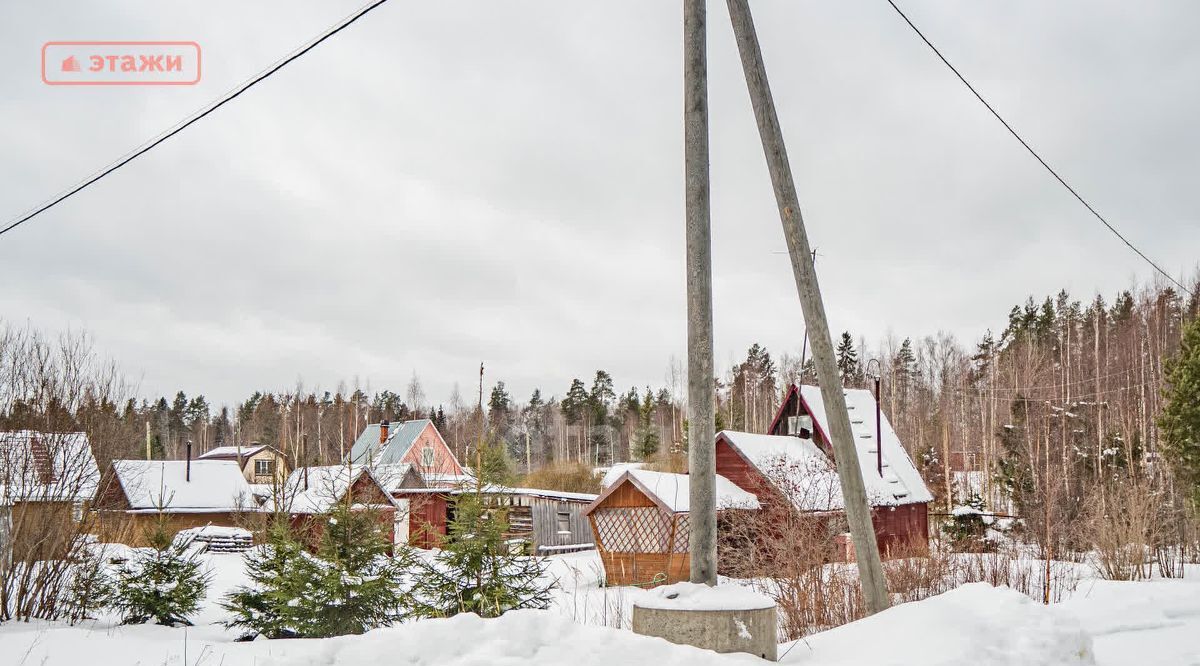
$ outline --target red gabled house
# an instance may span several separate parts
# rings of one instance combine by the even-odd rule
[[[792,386],[766,435],[725,431],[718,433],[716,444],[716,472],[765,501],[786,501],[802,512],[835,514],[843,511],[841,488],[828,429],[828,420],[819,388],[812,386]],[[844,389],[858,456],[855,462],[862,473],[872,511],[872,517],[881,552],[907,552],[928,547],[927,504],[934,499],[885,416],[877,414],[874,396],[866,390]]]

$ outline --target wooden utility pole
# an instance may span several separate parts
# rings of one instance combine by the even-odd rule
[[[684,0],[684,89],[686,264],[688,351],[688,415],[690,528],[689,541],[691,582],[712,585],[717,584],[715,489],[715,439],[713,329],[711,281],[711,253],[706,46],[706,0]]]
[[[890,603],[867,498],[832,342],[806,233],[779,123],[768,82],[764,63],[747,0],[727,0],[728,6],[741,60],[777,202],[805,320],[810,337],[814,361],[830,427],[838,474],[842,488],[845,510],[854,543],[864,598],[869,612],[874,613],[887,609]]]

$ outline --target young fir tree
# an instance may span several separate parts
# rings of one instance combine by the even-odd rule
[[[150,548],[141,550],[117,570],[111,604],[121,615],[123,624],[143,624],[152,620],[158,624],[169,626],[190,625],[189,617],[197,611],[209,584],[209,577],[186,542],[174,541],[166,529],[165,520],[159,520],[147,534]]]
[[[302,597],[308,584],[318,573],[317,563],[305,553],[303,545],[295,538],[285,515],[275,515],[267,530],[267,543],[248,552],[244,560],[246,572],[251,584],[234,589],[221,604],[234,618],[224,623],[227,628],[238,628],[244,631],[242,639],[251,639],[260,635],[270,639],[299,637],[304,620],[295,601]]]
[[[318,516],[321,538],[315,555],[308,553],[284,519],[275,521],[269,531],[269,543],[247,555],[246,566],[252,585],[235,589],[222,604],[234,616],[225,626],[243,628],[246,639],[259,635],[269,638],[319,638],[362,633],[373,628],[389,625],[401,617],[406,597],[403,581],[411,565],[411,555],[406,548],[390,557],[388,552],[392,547],[377,511],[352,506],[348,500],[335,503],[328,514]]]
[[[442,551],[430,562],[421,562],[414,587],[412,605],[408,615],[413,618],[449,617],[461,613],[474,613],[482,617],[497,617],[510,610],[533,608],[543,609],[548,606],[553,583],[543,580],[544,566],[540,559],[513,553],[505,537],[508,527],[503,509],[489,507],[486,496],[479,492],[468,492],[457,496],[454,502],[455,516]]]
[[[411,564],[410,550],[403,546],[393,546],[385,527],[390,521],[384,522],[378,510],[354,508],[348,500],[336,504],[327,516],[317,553],[320,574],[310,580],[298,607],[307,619],[304,634],[310,637],[323,637],[358,634],[374,628],[390,625],[401,617],[406,598],[403,582]],[[399,549],[392,555],[388,554],[394,548]]]
[[[1167,387],[1164,392],[1167,403],[1158,421],[1163,434],[1163,455],[1171,464],[1182,487],[1190,497],[1194,506],[1200,507],[1200,319],[1196,319],[1185,327],[1178,356],[1169,362],[1167,372]]]
[[[543,579],[545,568],[542,560],[515,552],[506,537],[508,529],[506,509],[490,505],[485,489],[499,482],[490,475],[491,469],[484,456],[489,447],[481,434],[478,447],[474,491],[459,494],[452,500],[454,511],[442,549],[431,561],[414,557],[416,571],[407,614],[410,619],[448,617],[461,613],[474,613],[482,617],[497,617],[510,610],[533,608],[545,609],[549,604],[554,583]]]

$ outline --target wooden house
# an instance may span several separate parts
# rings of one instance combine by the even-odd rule
[[[393,424],[385,420],[377,424],[368,425],[353,444],[348,459],[352,464],[376,467],[382,465],[411,464],[426,481],[440,476],[461,477],[465,471],[430,419],[419,419]]]
[[[310,548],[317,548],[329,512],[336,504],[348,502],[353,510],[374,511],[392,543],[403,543],[407,541],[407,515],[398,514],[396,504],[372,469],[361,465],[333,465],[329,466],[297,468],[288,476],[280,492],[263,510],[280,510],[287,513],[292,526]]]
[[[0,433],[0,566],[9,561],[24,562],[65,556],[89,505],[94,498],[100,476],[87,434],[81,432],[49,433],[25,430]]]
[[[687,475],[662,473],[630,468],[616,478],[585,510],[593,531],[608,585],[628,585],[649,586],[688,580],[690,571],[689,554],[689,479]],[[719,513],[740,510],[755,510],[759,508],[758,498],[718,474],[716,481],[716,506]]]
[[[814,386],[791,386],[766,435],[725,431],[718,434],[716,443],[717,471],[764,499],[784,497],[800,511],[841,513],[843,509],[840,485],[836,472],[837,461],[829,437],[828,419],[819,388]],[[878,410],[873,394],[867,390],[843,389],[851,422],[857,459],[872,510],[872,518],[881,553],[902,553],[926,549],[928,542],[927,504],[934,498],[886,417]]]
[[[286,456],[275,447],[259,443],[255,443],[248,446],[218,446],[199,455],[197,460],[220,460],[236,462],[248,483],[262,485],[274,485],[286,479],[290,469]]]
[[[116,460],[102,477],[96,501],[98,535],[102,541],[122,543],[133,546],[146,546],[148,533],[159,521],[163,521],[172,535],[183,529],[207,526],[238,527],[247,514],[256,513],[260,510],[236,461],[192,460]]]

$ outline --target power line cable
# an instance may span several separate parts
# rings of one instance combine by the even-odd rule
[[[970,91],[1029,153],[1075,198],[1098,220],[1123,243],[1168,280],[1190,295],[1194,295],[1192,291],[1173,277],[1135,246],[1069,184],[1014,129],[920,30],[897,5],[893,0],[886,0],[905,22]]]
[[[229,92],[199,112],[162,133],[139,148],[129,153],[75,186],[22,216],[0,230],[1,236],[53,207],[112,173],[223,106],[358,20],[371,11],[389,0],[374,0],[324,32],[319,36],[280,61]]]

